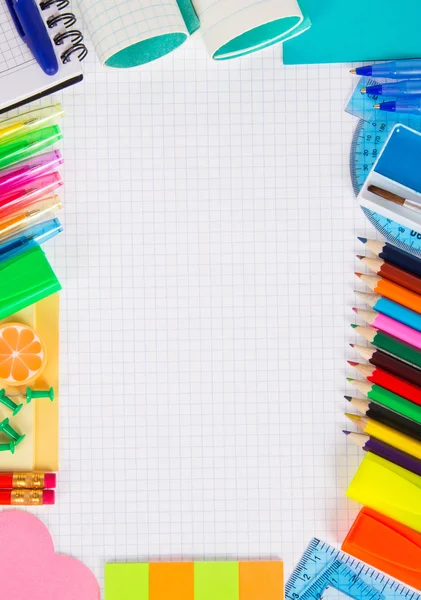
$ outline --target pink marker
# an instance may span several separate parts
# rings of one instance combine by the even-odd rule
[[[402,323],[383,314],[374,311],[364,310],[354,308],[353,310],[366,322],[373,327],[391,335],[398,339],[407,343],[421,350],[421,332],[418,331]]]
[[[58,172],[53,172],[45,175],[41,175],[32,179],[22,186],[14,189],[11,193],[4,195],[0,195],[0,219],[4,219],[4,217],[12,215],[17,211],[27,207],[57,189],[63,185],[63,180]]]
[[[20,187],[36,177],[50,172],[54,170],[63,163],[63,158],[61,154],[57,149],[53,151],[30,159],[23,165],[9,169],[0,176],[0,199],[4,194],[8,194],[17,188]]]

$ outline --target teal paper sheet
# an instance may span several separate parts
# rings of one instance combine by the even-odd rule
[[[309,64],[343,62],[356,62],[421,57],[421,0],[300,0],[301,11],[311,19],[312,27],[300,36],[284,43],[284,64]]]

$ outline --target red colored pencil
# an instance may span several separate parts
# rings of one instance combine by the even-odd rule
[[[369,381],[397,394],[418,405],[421,405],[421,389],[402,379],[393,375],[388,372],[370,365],[360,364],[353,361],[348,361],[349,364],[354,367]]]
[[[31,472],[0,472],[0,489],[35,489],[56,488],[56,475],[53,473]]]
[[[386,262],[379,258],[371,258],[358,255],[356,256],[372,271],[378,275],[406,288],[416,293],[421,294],[421,278],[392,264]]]
[[[12,490],[0,490],[0,505],[36,506],[43,505],[51,505],[55,503],[55,494],[54,490],[43,490],[39,489],[35,490],[23,489],[14,489]]]

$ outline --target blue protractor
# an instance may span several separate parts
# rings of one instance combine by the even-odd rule
[[[405,115],[401,119],[394,113],[380,113],[372,109],[373,104],[377,101],[377,97],[361,95],[359,88],[374,84],[372,80],[364,79],[357,87],[347,107],[348,112],[360,118],[355,130],[351,146],[350,161],[350,171],[354,194],[358,195],[370,171],[389,135],[394,126],[398,123],[403,123],[421,132],[421,121],[418,116],[410,118]],[[389,241],[402,249],[421,257],[421,233],[411,229],[370,210],[363,208],[364,213],[376,229]]]

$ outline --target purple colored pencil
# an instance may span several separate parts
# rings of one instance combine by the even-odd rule
[[[348,431],[344,431],[348,438],[365,451],[370,452],[387,460],[396,465],[408,470],[417,475],[421,475],[421,460],[397,449],[392,446],[374,438],[368,436],[364,434],[352,433]]]

